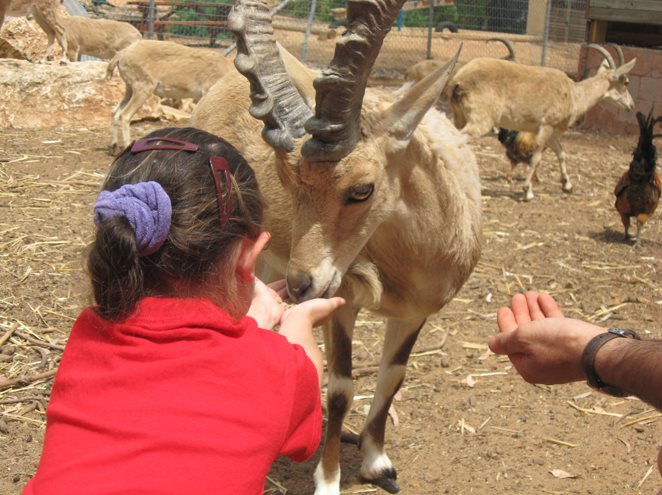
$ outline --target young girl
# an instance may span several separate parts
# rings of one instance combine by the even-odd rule
[[[301,462],[315,453],[321,433],[320,379],[323,361],[311,330],[344,302],[341,298],[314,299],[285,310],[278,295],[254,278],[256,259],[270,237],[260,229],[263,208],[254,173],[239,153],[224,140],[191,128],[159,130],[132,144],[113,163],[94,208],[96,235],[87,259],[96,305],[83,311],[74,325],[55,381],[48,410],[43,452],[36,474],[26,487],[23,495],[261,494],[270,465],[280,454]],[[262,329],[279,323],[280,333]],[[276,288],[285,293],[282,281]]]

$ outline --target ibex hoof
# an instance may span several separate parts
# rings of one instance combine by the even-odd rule
[[[573,186],[570,182],[564,182],[562,185],[562,190],[567,193],[568,193],[572,192]]]
[[[524,201],[528,202],[534,199],[534,195],[531,189],[527,188],[525,190],[525,194]]]
[[[388,468],[383,471],[381,475],[376,478],[371,479],[363,478],[363,480],[370,483],[378,486],[384,490],[390,493],[398,493],[400,490],[400,488],[396,482],[397,474],[396,470],[393,468]]]

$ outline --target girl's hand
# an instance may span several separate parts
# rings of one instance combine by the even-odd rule
[[[323,324],[326,320],[336,309],[345,304],[345,300],[340,297],[333,297],[328,299],[316,298],[298,304],[287,309],[281,317],[281,324],[291,319],[300,319],[313,327]]]
[[[247,314],[255,319],[259,327],[265,329],[271,329],[280,323],[286,307],[284,300],[287,296],[286,282],[284,278],[267,285],[256,277],[252,302]]]

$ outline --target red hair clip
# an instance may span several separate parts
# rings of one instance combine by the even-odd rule
[[[217,156],[212,156],[209,161],[216,189],[221,226],[223,226],[228,222],[232,208],[232,180],[230,171],[227,162],[223,157]],[[166,137],[150,137],[138,140],[133,143],[130,151],[135,154],[143,151],[160,150],[168,150],[196,152],[200,147],[196,144],[187,141]],[[224,186],[221,180],[221,175],[224,175]],[[161,144],[151,144],[153,143],[163,143]]]
[[[160,150],[170,150],[195,152],[199,149],[198,145],[187,141],[166,137],[150,137],[137,140],[132,145],[130,151],[135,154],[143,151]],[[154,142],[162,142],[167,144],[150,144]]]
[[[210,166],[212,171],[217,193],[217,200],[220,216],[220,221],[222,227],[228,222],[232,209],[232,185],[231,174],[227,162],[223,157],[217,156],[212,156],[210,159]],[[222,172],[225,180],[225,189],[224,189],[220,178]]]

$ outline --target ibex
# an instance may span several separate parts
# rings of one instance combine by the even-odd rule
[[[436,59],[428,59],[417,62],[408,68],[405,74],[405,81],[411,81],[415,82],[420,80],[446,63],[442,60]],[[508,51],[508,55],[502,58],[504,60],[513,60],[514,62],[516,56],[514,46],[510,40],[503,38],[491,38],[485,41],[497,41],[504,44]]]
[[[382,44],[404,0],[348,0],[348,30],[337,43],[333,61],[318,76],[275,43],[267,4],[256,0],[239,0],[229,18],[229,25],[237,37],[239,51],[234,66],[250,80],[252,104],[249,109],[249,84],[236,71],[223,78],[201,99],[192,116],[192,125],[223,136],[238,148],[255,170],[267,206],[265,226],[273,235],[267,261],[273,269],[285,274],[292,301],[341,294],[349,303],[336,312],[324,330],[329,379],[326,439],[315,477],[317,495],[339,494],[340,487],[340,440],[343,421],[353,399],[352,366],[352,337],[357,314],[362,306],[387,318],[383,350],[374,399],[358,442],[362,455],[361,478],[397,493],[396,472],[384,449],[386,417],[393,398],[403,382],[409,355],[425,320],[453,298],[477,264],[481,248],[481,193],[477,162],[465,139],[444,116],[432,108],[459,56],[414,86],[396,100],[392,94],[366,88],[368,76]],[[251,116],[264,120],[264,131]]]
[[[605,57],[608,66],[602,65],[595,76],[576,83],[559,69],[523,65],[508,61],[486,58],[474,59],[458,70],[445,90],[451,106],[456,126],[473,139],[485,135],[495,127],[531,132],[536,134],[537,148],[531,158],[531,168],[527,176],[524,187],[526,200],[534,199],[530,180],[535,174],[545,147],[551,147],[557,156],[561,173],[562,189],[568,192],[573,188],[566,170],[565,153],[559,141],[563,133],[600,100],[606,100],[627,111],[634,109],[634,102],[627,88],[629,81],[627,75],[637,62],[634,58],[625,65],[622,52],[618,48],[619,64],[615,64],[611,54],[601,46],[592,44],[588,46],[597,50]]]
[[[59,11],[61,0],[0,0],[0,30],[4,22],[5,16],[22,16],[33,15],[35,20],[47,35],[48,39],[47,48],[40,62],[46,61],[50,57],[56,38],[62,49],[62,53],[60,63],[65,64],[67,61],[67,54],[68,46],[65,34],[65,28],[60,21]]]
[[[82,54],[102,59],[111,59],[116,53],[142,38],[141,33],[132,25],[126,22],[109,19],[100,19],[78,16],[68,16],[60,18],[61,24],[65,27],[68,46],[67,56],[71,62],[80,61]]]
[[[110,147],[111,154],[116,155],[130,143],[130,123],[133,116],[153,93],[158,97],[178,99],[191,98],[196,102],[213,86],[216,81],[233,69],[231,59],[225,57],[219,51],[205,48],[194,48],[168,41],[138,40],[115,54],[108,64],[106,78],[110,81],[116,67],[125,83],[125,94],[113,113],[111,126],[112,140]]]

